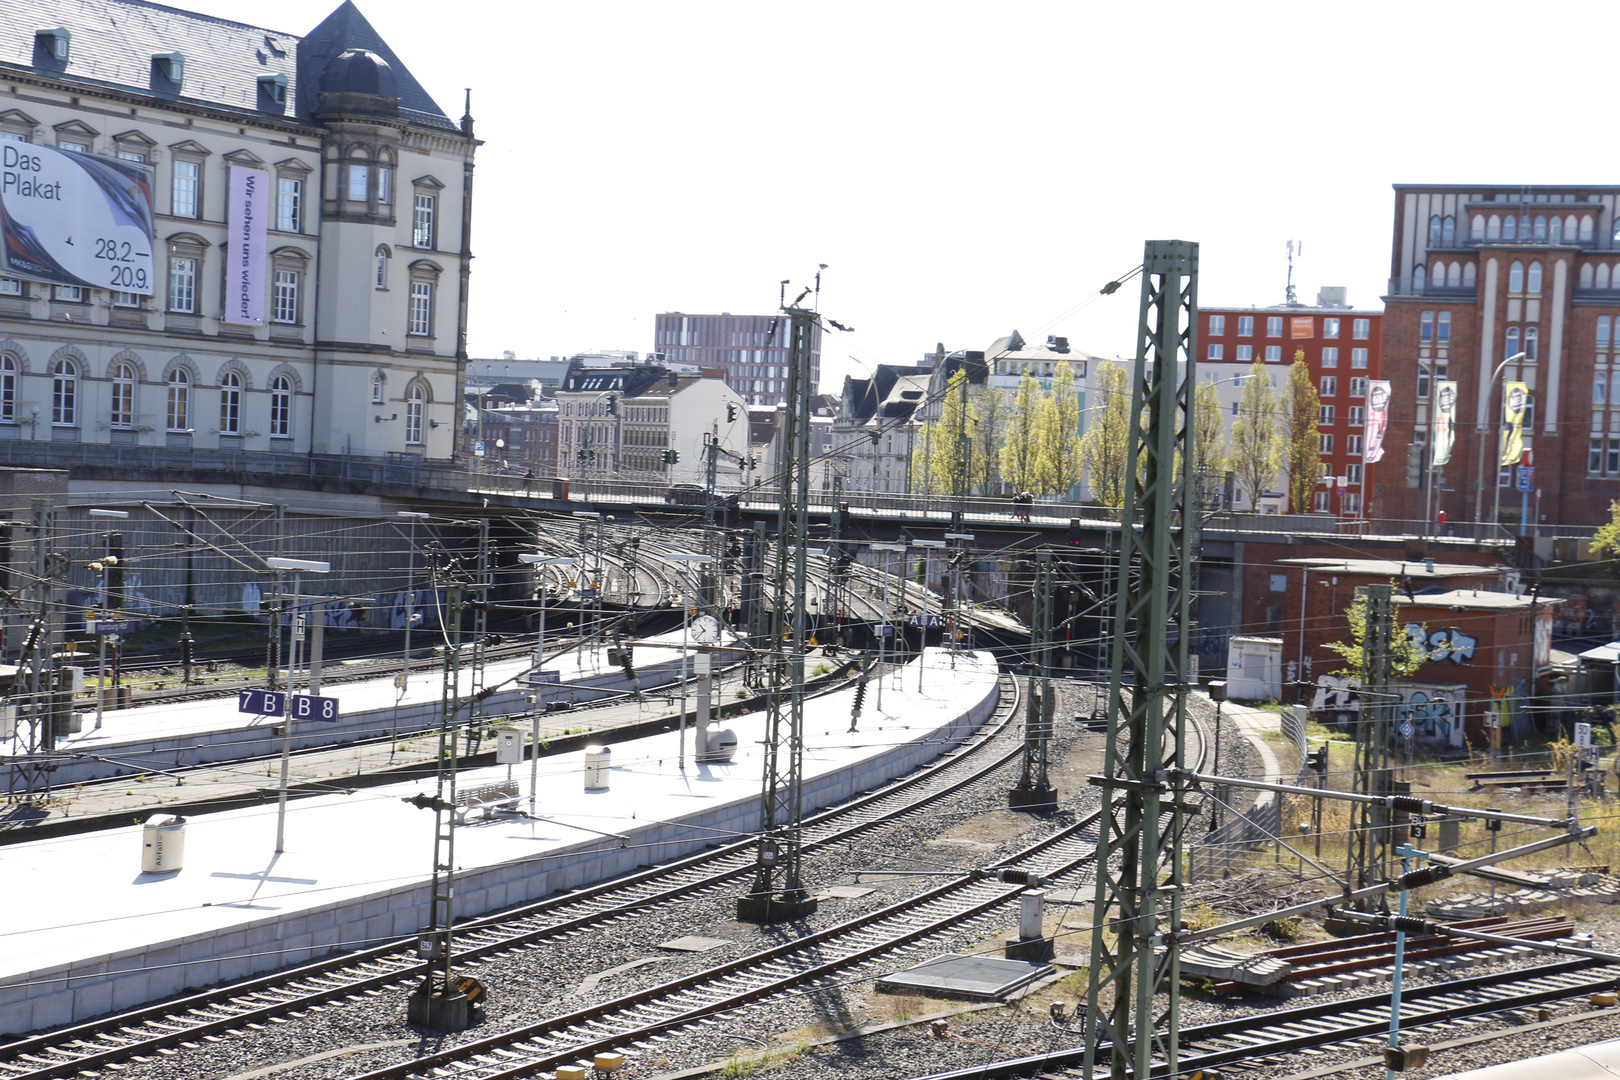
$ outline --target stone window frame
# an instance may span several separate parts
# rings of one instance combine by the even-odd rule
[[[138,410],[140,402],[140,386],[145,379],[145,364],[141,357],[132,350],[124,349],[109,359],[106,371],[106,379],[110,385],[107,421],[110,427],[117,430],[135,430],[138,426]],[[120,387],[127,387],[127,399],[124,413],[119,411]],[[129,376],[127,380],[121,374],[124,369],[128,370]]]
[[[79,119],[73,119],[53,126],[55,147],[59,149],[71,149],[82,147],[80,152],[93,154],[96,150],[96,141],[102,134]],[[64,147],[64,143],[71,144]]]
[[[63,346],[52,355],[48,367],[52,381],[50,418],[52,428],[76,429],[80,427],[79,408],[83,381],[90,369],[88,359],[74,346]]]
[[[168,171],[170,184],[167,216],[183,220],[206,221],[205,210],[208,187],[206,179],[208,159],[212,156],[212,151],[193,140],[186,140],[169,146],[170,167]],[[176,170],[181,163],[195,164],[197,168],[195,206],[195,212],[190,214],[179,213],[176,209]]]
[[[0,136],[9,136],[16,140],[32,143],[40,122],[20,110],[12,109],[0,113]]]
[[[406,416],[405,433],[405,445],[425,445],[425,434],[428,424],[427,411],[432,402],[431,387],[425,378],[419,377],[415,378],[407,385],[403,398]]]
[[[307,286],[312,259],[308,253],[296,247],[287,246],[271,251],[269,280],[270,322],[275,325],[301,327],[305,325],[304,314],[306,310]],[[296,273],[295,318],[289,321],[277,318],[277,276],[281,273]]]
[[[438,299],[438,286],[444,270],[440,264],[426,259],[418,259],[408,266],[410,287],[407,303],[406,337],[430,341],[436,337],[437,323],[435,310]],[[426,316],[425,325],[419,322],[417,316],[417,299],[424,294],[420,290],[426,286]]]
[[[300,159],[290,158],[278,162],[273,166],[276,183],[276,213],[273,223],[277,232],[299,235],[304,235],[307,216],[311,175],[315,172],[314,168]],[[282,218],[281,185],[284,180],[290,180],[298,183],[296,218],[294,230],[282,228]]]
[[[438,250],[440,216],[439,205],[445,185],[431,174],[415,178],[412,182],[412,194],[410,228],[410,246],[422,250]],[[422,243],[417,227],[418,198],[427,198],[431,200],[428,209],[427,243]]]
[[[206,256],[211,245],[206,239],[193,233],[180,233],[169,236],[164,242],[167,249],[167,261],[165,265],[164,298],[164,310],[170,313],[188,316],[200,316],[203,312],[201,305],[201,286],[206,272]],[[189,310],[175,307],[175,281],[174,261],[178,259],[191,259],[195,261],[195,271],[191,295],[192,305]]]
[[[114,155],[118,160],[149,165],[153,163],[158,143],[139,130],[132,129],[112,136],[112,147]]]

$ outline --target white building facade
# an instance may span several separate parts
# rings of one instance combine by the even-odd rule
[[[471,180],[476,143],[470,116],[451,122],[350,2],[303,38],[133,0],[106,0],[92,10],[70,0],[0,0],[0,145],[35,144],[149,168],[156,237],[148,292],[120,292],[11,277],[0,280],[0,463],[219,464],[246,472],[274,473],[309,456],[455,466],[463,449],[458,440],[470,264]],[[227,193],[247,176],[263,191],[264,241],[238,264],[230,241],[243,224]],[[263,309],[258,322],[242,320],[234,291],[252,259]]]

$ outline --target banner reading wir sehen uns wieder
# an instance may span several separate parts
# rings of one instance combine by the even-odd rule
[[[50,283],[154,295],[156,283],[154,263],[153,171],[149,166],[21,142],[0,141],[0,274]]]
[[[263,275],[266,255],[268,219],[272,203],[269,173],[234,166],[230,169],[228,192],[224,322],[262,326],[264,322],[265,292]]]

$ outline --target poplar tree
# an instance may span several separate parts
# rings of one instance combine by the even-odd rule
[[[1283,411],[1276,394],[1270,386],[1267,372],[1262,362],[1256,359],[1243,382],[1237,419],[1233,422],[1231,442],[1232,467],[1239,485],[1248,492],[1253,512],[1259,512],[1259,498],[1272,486],[1283,466],[1286,435]]]
[[[1097,418],[1080,440],[1080,457],[1087,474],[1093,498],[1103,506],[1122,507],[1124,499],[1129,426],[1132,420],[1129,380],[1123,366],[1111,361],[1102,361],[1097,364],[1094,391],[1101,403],[1093,411]]]
[[[1194,395],[1193,433],[1194,441],[1194,468],[1203,479],[1203,496],[1206,501],[1222,486],[1229,459],[1224,419],[1216,383],[1207,381],[1198,385]]]
[[[1295,513],[1310,513],[1310,499],[1321,477],[1319,415],[1320,399],[1306,363],[1304,350],[1297,350],[1290,368],[1286,399],[1288,432],[1287,461],[1290,500]]]
[[[969,403],[964,402],[967,382],[966,373],[959,368],[950,378],[943,400],[940,418],[924,426],[914,450],[912,470],[915,491],[953,495],[965,494],[969,485],[983,478],[982,461],[975,470],[974,431],[969,416]]]
[[[1037,427],[1041,449],[1037,471],[1041,493],[1063,495],[1080,479],[1081,463],[1079,450],[1080,438],[1080,411],[1073,367],[1068,362],[1056,364],[1050,394],[1042,406]]]
[[[1039,434],[1038,424],[1041,406],[1041,390],[1035,377],[1026,371],[1021,379],[1010,407],[1006,411],[1005,429],[1006,435],[1000,452],[1000,471],[1002,476],[1016,491],[1033,490],[1038,486]]]
[[[981,494],[987,493],[989,483],[996,478],[1001,456],[1007,412],[1003,392],[987,385],[979,397],[972,402],[970,425],[970,437],[973,443],[973,472],[975,482],[980,485]]]

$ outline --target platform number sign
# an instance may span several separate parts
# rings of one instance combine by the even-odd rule
[[[1574,743],[1577,748],[1585,749],[1593,747],[1592,734],[1592,724],[1584,722],[1577,722],[1574,726]]]
[[[289,699],[289,716],[296,720],[309,720],[336,723],[339,717],[339,702],[337,698],[308,695],[297,695]]]
[[[282,717],[285,711],[285,693],[256,689],[238,691],[238,712],[264,716]]]

